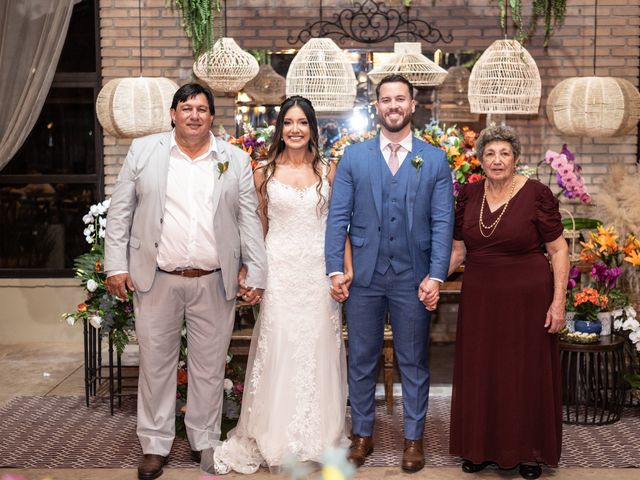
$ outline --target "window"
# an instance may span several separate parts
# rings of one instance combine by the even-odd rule
[[[72,276],[73,258],[86,251],[81,218],[91,205],[103,196],[102,140],[95,113],[95,101],[100,85],[97,27],[98,23],[96,0],[83,0],[75,6],[53,83],[40,115],[28,138],[16,155],[0,173],[0,277],[43,277]]]

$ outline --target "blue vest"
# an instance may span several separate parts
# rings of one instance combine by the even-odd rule
[[[377,273],[384,274],[390,266],[396,275],[413,267],[409,250],[407,221],[406,216],[406,194],[410,175],[415,173],[411,166],[410,162],[406,157],[395,176],[392,175],[381,153],[377,160],[383,163],[382,168],[382,209],[381,242],[375,269]]]

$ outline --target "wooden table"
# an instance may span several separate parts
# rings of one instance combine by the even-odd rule
[[[624,402],[626,390],[626,384],[623,378],[625,368],[623,352],[625,340],[617,336],[600,337],[599,342],[591,344],[583,344],[560,342],[560,356],[563,379],[563,422],[573,424],[596,425],[610,424],[619,421]]]

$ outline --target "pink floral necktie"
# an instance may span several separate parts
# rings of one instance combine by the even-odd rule
[[[388,165],[391,172],[394,177],[397,172],[399,168],[399,159],[397,153],[401,147],[401,144],[391,143],[387,145],[391,153],[390,154]]]

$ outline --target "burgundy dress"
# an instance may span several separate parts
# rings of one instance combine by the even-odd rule
[[[545,185],[530,178],[512,198],[505,213],[490,238],[483,237],[479,230],[479,216],[483,195],[484,181],[467,185],[458,196],[454,239],[464,241],[467,250],[457,329],[451,417],[450,453],[476,463],[492,461],[502,468],[512,468],[521,463],[536,461],[551,466],[557,466],[561,451],[562,433],[562,400],[558,340],[557,335],[548,333],[544,325],[547,311],[553,297],[553,278],[548,261],[544,255],[543,243],[557,239],[563,231],[557,200]],[[492,213],[485,204],[483,223],[488,226],[496,220],[501,211],[501,207]]]

